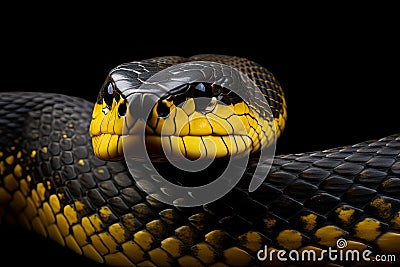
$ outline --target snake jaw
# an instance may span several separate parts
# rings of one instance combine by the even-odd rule
[[[104,160],[119,160],[123,158],[122,145],[122,143],[120,139],[120,136],[114,134],[104,133],[106,134],[102,134],[95,136],[92,137],[92,145],[94,149],[94,153],[97,158]]]

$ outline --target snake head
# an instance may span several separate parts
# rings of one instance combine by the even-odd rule
[[[111,71],[100,91],[93,113],[90,129],[94,154],[99,158],[105,160],[115,160],[124,158],[128,168],[134,172],[135,177],[151,177],[160,182],[160,174],[151,167],[156,160],[163,164],[160,170],[164,179],[165,171],[169,173],[170,165],[181,174],[178,183],[185,184],[188,177],[191,186],[203,185],[205,178],[192,179],[195,172],[197,176],[209,175],[208,170],[214,169],[220,163],[229,163],[221,178],[212,177],[213,184],[222,182],[221,188],[237,183],[246,168],[250,154],[256,154],[260,161],[266,162],[275,151],[276,129],[275,124],[280,122],[282,117],[274,118],[274,112],[281,113],[279,108],[270,109],[269,102],[275,103],[275,107],[285,107],[279,94],[279,87],[261,87],[254,81],[267,79],[268,73],[263,76],[257,74],[259,70],[243,72],[223,63],[207,61],[191,61],[180,64],[157,61],[141,61],[121,64]],[[257,165],[254,178],[250,183],[249,190],[252,191],[262,183],[266,168],[260,171]],[[169,181],[175,183],[177,177],[172,177]],[[190,193],[195,199],[197,194],[192,191]]]
[[[235,92],[223,84],[209,79],[203,80],[190,75],[197,75],[196,69],[192,72],[183,70],[180,78],[173,77],[178,72],[168,73],[166,77],[154,78],[166,68],[177,65],[155,62],[131,62],[122,64],[111,70],[99,93],[97,101],[94,106],[90,128],[90,133],[95,154],[98,158],[106,160],[116,160],[124,157],[122,139],[124,132],[124,126],[131,129],[138,125],[138,114],[144,113],[138,109],[147,108],[146,116],[142,118],[144,126],[146,150],[147,154],[165,157],[165,153],[172,155],[178,155],[190,160],[196,160],[202,158],[224,158],[245,153],[257,153],[269,139],[273,139],[274,132],[270,122],[259,114],[265,111],[260,109],[261,104],[267,103],[263,96],[259,97],[260,105],[251,105]],[[209,77],[214,78],[218,73],[210,69]],[[255,92],[244,92],[250,96]],[[150,97],[154,100],[149,102]]]

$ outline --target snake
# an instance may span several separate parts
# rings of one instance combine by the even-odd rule
[[[249,162],[239,183],[229,192],[218,200],[195,207],[182,207],[162,202],[143,191],[131,174],[125,160],[121,139],[124,123],[132,115],[129,111],[129,94],[143,94],[138,88],[158,72],[186,62],[212,62],[226,65],[238,70],[252,80],[260,90],[272,113],[277,137],[284,131],[287,115],[284,90],[272,73],[254,61],[242,57],[214,54],[200,54],[189,57],[163,56],[121,64],[110,71],[94,103],[78,97],[55,93],[23,92],[0,92],[0,224],[16,224],[98,263],[113,266],[230,266],[302,265],[301,259],[278,260],[277,253],[270,258],[260,258],[260,252],[283,251],[313,251],[322,258],[317,264],[347,265],[353,263],[322,257],[321,253],[328,248],[338,248],[340,240],[346,242],[346,249],[353,252],[369,250],[373,261],[379,254],[399,256],[400,252],[400,133],[354,144],[322,150],[291,154],[275,155],[267,177],[255,191],[249,192],[246,187],[257,165],[256,155],[272,129],[264,127],[258,109],[249,105],[235,93],[222,85],[196,81],[188,81],[173,88],[167,88],[165,95],[158,97],[145,125],[147,148],[158,153],[161,142],[161,129],[166,126],[177,141],[169,143],[172,153],[180,153],[192,160],[211,150],[217,161],[246,150],[250,153]],[[186,180],[179,180],[177,170],[166,168],[163,172],[181,185]],[[209,102],[205,105],[193,104],[196,97],[205,97]],[[205,180],[205,175],[192,173],[189,180]],[[238,123],[244,125],[241,133],[235,132]],[[224,166],[213,166],[214,170]]]

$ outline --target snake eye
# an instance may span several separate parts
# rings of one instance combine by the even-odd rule
[[[112,106],[112,103],[114,99],[114,91],[112,83],[110,82],[105,89],[103,93],[103,99],[107,106],[110,107]]]
[[[194,85],[195,93],[196,95],[196,93],[200,95],[202,95],[206,93],[206,86],[202,83],[197,83],[199,84]]]
[[[127,108],[127,104],[128,103],[124,102],[120,104],[118,108],[118,113],[119,117],[122,117],[126,115]]]
[[[161,101],[158,101],[157,109],[158,117],[162,118],[166,118],[169,114],[170,113],[170,109],[166,104]]]

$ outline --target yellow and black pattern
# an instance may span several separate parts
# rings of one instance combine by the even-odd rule
[[[161,148],[165,147],[169,148],[171,154],[182,153],[186,158],[197,159],[202,157],[223,158],[249,151],[256,154],[262,147],[270,145],[280,135],[284,128],[286,120],[286,103],[281,86],[267,69],[254,62],[244,58],[210,54],[204,54],[187,58],[179,57],[158,57],[136,62],[124,63],[111,70],[100,92],[94,108],[90,131],[96,156],[105,160],[112,160],[123,157],[121,137],[123,130],[124,117],[119,110],[123,108],[125,114],[129,113],[127,99],[140,85],[157,72],[176,64],[195,61],[209,61],[224,64],[235,68],[249,77],[261,91],[263,107],[251,106],[232,92],[224,94],[225,88],[220,88],[215,84],[208,85],[203,83],[185,84],[184,86],[191,87],[202,86],[210,92],[219,91],[213,97],[209,94],[210,101],[205,110],[199,110],[198,104],[189,93],[170,93],[164,98],[157,102],[148,119],[146,127],[146,144],[150,153],[160,154]],[[267,113],[266,106],[271,109],[273,120],[269,121],[260,114],[260,110]],[[183,106],[178,106],[175,100],[182,97],[186,98]],[[216,95],[227,100],[226,104],[221,104],[217,99]],[[171,92],[176,91],[176,88],[169,88]]]
[[[183,209],[161,203],[143,193],[135,184],[123,160],[117,161],[103,161],[94,156],[89,130],[94,104],[78,98],[54,94],[24,93],[0,93],[1,116],[0,125],[1,142],[0,151],[0,218],[3,223],[15,222],[97,262],[115,266],[255,266],[271,264],[257,260],[257,252],[266,245],[271,249],[298,250],[313,249],[317,252],[334,245],[341,236],[347,240],[349,249],[370,249],[374,254],[400,254],[400,134],[349,146],[311,153],[276,156],[269,174],[263,184],[253,193],[247,193],[248,183],[256,162],[250,164],[239,185],[220,200],[200,207]],[[275,259],[272,264],[287,265]]]

